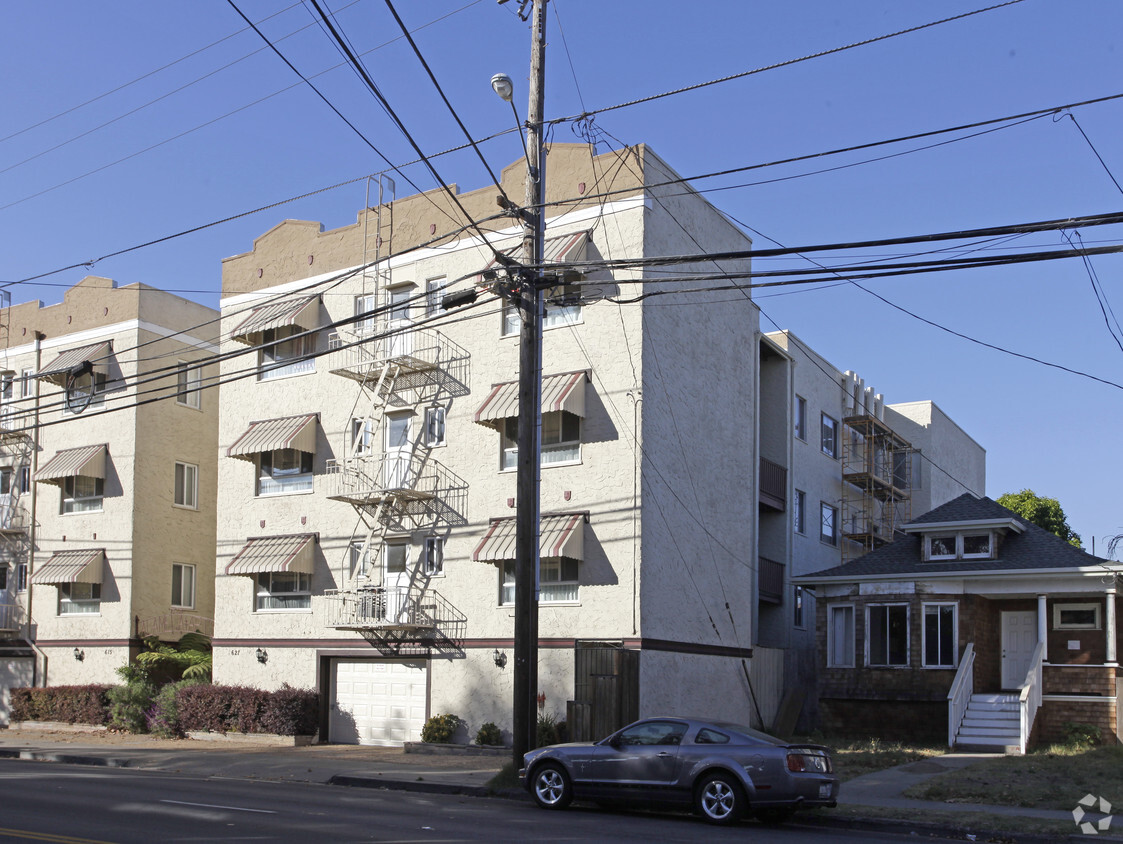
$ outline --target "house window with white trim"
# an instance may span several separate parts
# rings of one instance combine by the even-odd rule
[[[544,292],[544,314],[542,322],[542,330],[578,324],[582,321],[582,306],[579,299],[579,289],[577,285],[563,284],[548,288]],[[501,336],[514,336],[519,334],[521,327],[521,317],[518,307],[509,301],[505,299],[502,310]]]
[[[827,606],[827,667],[855,667],[855,641],[854,604],[836,604]]]
[[[958,645],[957,628],[957,603],[925,603],[923,607],[922,648],[924,667],[935,668],[954,668],[957,664]]]
[[[176,461],[174,468],[174,505],[191,509],[197,509],[197,494],[198,468],[194,465]]]
[[[821,416],[821,449],[822,453],[832,458],[837,458],[838,454],[838,421],[824,413]]]
[[[426,447],[438,447],[446,444],[445,431],[446,409],[441,406],[430,406],[425,409],[423,436],[423,442]]]
[[[565,603],[576,602],[579,597],[579,584],[578,580],[579,562],[571,558],[559,557],[549,558],[543,556],[540,560],[539,593],[539,603]],[[501,605],[508,606],[514,604],[515,575],[515,560],[504,560],[501,571]]]
[[[364,578],[370,575],[370,545],[361,540],[357,540],[350,543],[349,550],[351,576],[357,578]]]
[[[261,452],[259,459],[260,470],[258,475],[257,492],[259,496],[305,492],[313,491],[313,454],[290,448]]]
[[[938,561],[960,559],[991,559],[995,557],[996,545],[996,536],[991,530],[987,532],[934,534],[925,537],[925,552],[927,561]]]
[[[303,572],[274,572],[259,574],[256,578],[255,601],[255,611],[273,611],[306,610],[311,608],[311,575]]]
[[[260,351],[259,380],[268,380],[313,372],[315,368],[315,359],[309,356],[315,351],[315,334],[297,326],[283,326],[279,328],[265,330],[262,335],[262,347]]]
[[[171,605],[176,608],[195,609],[195,565],[181,564],[172,564],[172,584]]]
[[[873,667],[896,667],[909,665],[909,608],[907,604],[873,604],[866,607],[867,650],[866,665]]]
[[[434,576],[443,574],[443,551],[444,541],[443,537],[433,536],[427,536],[424,541],[424,557],[423,562],[424,574],[428,576]]]
[[[835,547],[838,543],[838,509],[824,502],[821,502],[820,511],[820,540]]]
[[[354,303],[354,314],[358,319],[354,323],[354,332],[360,336],[371,336],[375,331],[375,318],[372,314],[376,307],[376,298],[374,294],[364,294],[355,296]]]
[[[375,424],[373,420],[364,418],[353,418],[351,423],[352,455],[357,457],[372,454],[375,449],[376,438],[375,433]]]
[[[550,411],[542,414],[541,459],[541,466],[579,462],[581,458],[581,417],[566,411]],[[508,417],[505,421],[501,443],[501,469],[512,470],[517,467],[518,455],[518,417]]]
[[[107,374],[102,372],[87,372],[67,380],[63,414],[78,414],[89,408],[98,408],[104,406],[107,387]]]
[[[425,312],[427,317],[434,317],[439,315],[443,291],[446,281],[446,277],[443,276],[426,280],[425,307]]]
[[[65,477],[61,486],[62,492],[60,513],[68,514],[101,511],[103,509],[104,479],[78,475]]]
[[[101,589],[101,583],[67,583],[58,585],[58,615],[91,615],[100,613]]]
[[[176,403],[190,408],[199,409],[201,405],[201,369],[197,366],[185,361],[178,361],[177,366],[177,380]]]
[[[1083,602],[1081,603],[1054,603],[1053,608],[1053,628],[1058,630],[1069,629],[1101,629],[1101,604],[1097,602]]]
[[[17,574],[16,583],[18,592],[27,592],[28,574],[28,563],[20,563],[17,567]]]

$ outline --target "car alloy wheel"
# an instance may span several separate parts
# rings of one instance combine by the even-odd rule
[[[700,780],[696,790],[695,804],[697,810],[707,822],[717,824],[731,824],[737,822],[743,814],[744,799],[739,785],[727,775],[715,773],[707,775]]]
[[[553,763],[544,763],[533,774],[533,795],[537,804],[543,808],[560,809],[567,807],[572,799],[572,788],[567,772],[560,766]]]

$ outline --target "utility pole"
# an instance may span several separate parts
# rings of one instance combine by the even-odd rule
[[[521,272],[518,305],[521,317],[518,432],[514,649],[513,752],[516,769],[521,767],[523,754],[535,746],[537,723],[537,699],[540,484],[543,290],[540,282],[544,235],[545,157],[543,146],[543,126],[546,0],[533,0],[532,36],[527,127],[527,167],[523,225],[523,264],[533,269]]]

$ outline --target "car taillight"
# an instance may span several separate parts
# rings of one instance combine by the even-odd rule
[[[788,753],[787,758],[787,766],[790,771],[797,772],[831,773],[832,768],[830,758],[824,755],[816,754],[808,754]]]
[[[801,772],[805,771],[804,760],[803,756],[799,754],[787,754],[787,766],[790,771],[797,772]]]

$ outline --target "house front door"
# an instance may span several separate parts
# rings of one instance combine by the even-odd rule
[[[392,289],[388,292],[389,302],[389,316],[387,328],[390,333],[389,342],[389,356],[393,358],[410,356],[413,350],[413,338],[410,330],[412,323],[410,316],[410,300],[412,296],[412,287]]]
[[[412,414],[388,414],[385,418],[383,480],[384,488],[390,490],[410,486],[410,466],[412,454]]]
[[[1003,689],[1019,689],[1024,682],[1038,639],[1036,611],[1001,611],[1001,684]]]

